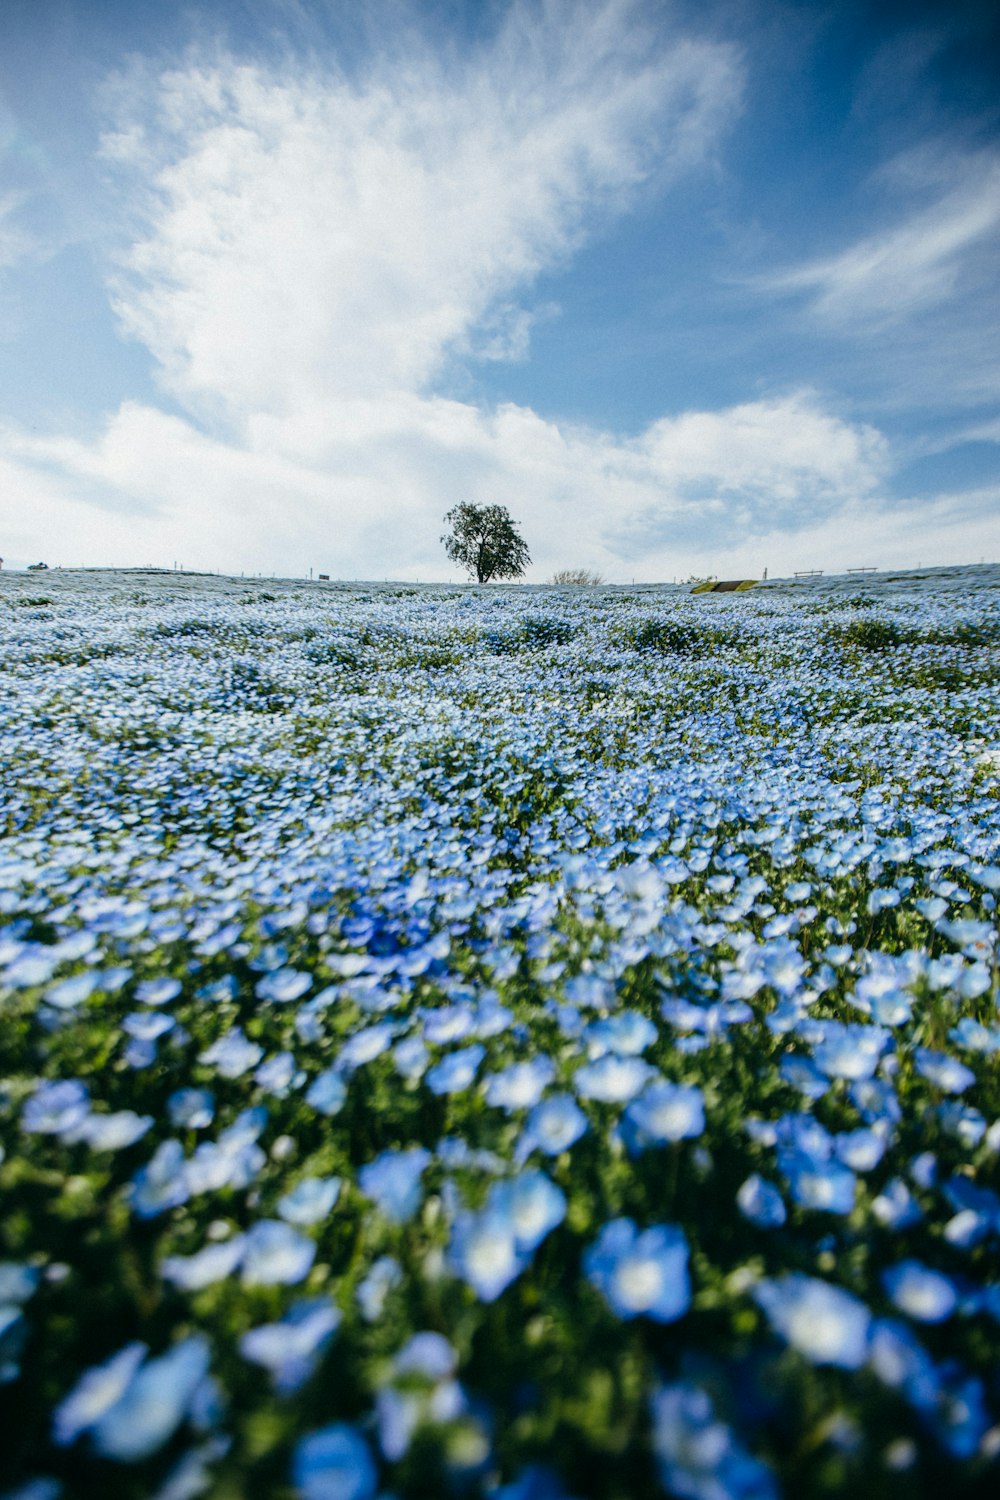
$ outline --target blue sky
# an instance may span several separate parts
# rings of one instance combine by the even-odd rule
[[[462,499],[507,504],[533,553],[532,582],[565,565],[598,568],[610,581],[997,559],[1000,553],[1000,24],[995,5],[744,0],[348,3],[344,0],[256,0],[188,6],[155,0],[5,0],[0,10],[0,547],[7,564],[145,564],[306,576],[446,578],[451,571],[439,542],[444,511]]]

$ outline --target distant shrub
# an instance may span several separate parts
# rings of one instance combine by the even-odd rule
[[[1000,621],[989,619],[978,621],[961,621],[949,627],[930,626],[920,631],[919,636],[921,643],[956,646],[970,648],[981,648],[1000,644]]]
[[[899,626],[892,622],[876,618],[867,618],[851,622],[834,633],[842,645],[853,647],[866,651],[885,651],[894,650],[905,642],[907,638]]]
[[[576,632],[577,627],[564,620],[547,616],[534,616],[525,619],[521,627],[522,639],[530,646],[540,646],[556,644],[564,644],[570,640]]]
[[[627,629],[623,636],[624,643],[633,649],[642,652],[654,652],[684,656],[732,645],[737,639],[732,633],[718,628],[705,628],[679,621],[663,620],[648,620]]]
[[[566,568],[555,571],[550,582],[555,586],[575,586],[586,587],[602,585],[605,581],[603,576],[599,571],[583,568]]]

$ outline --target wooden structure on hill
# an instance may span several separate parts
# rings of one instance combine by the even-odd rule
[[[698,594],[744,592],[754,587],[758,580],[752,579],[721,581],[712,579],[698,584],[691,590],[692,594]]]

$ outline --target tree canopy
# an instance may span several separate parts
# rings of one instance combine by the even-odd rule
[[[481,584],[496,579],[521,577],[530,561],[528,549],[505,507],[498,504],[480,506],[470,502],[463,502],[447,512],[443,520],[452,528],[441,537],[448,557],[464,568]]]

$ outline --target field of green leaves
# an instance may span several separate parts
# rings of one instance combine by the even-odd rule
[[[362,588],[107,572],[0,577],[0,1494],[20,1500],[390,1500],[653,1500],[995,1495],[1000,1484],[1000,1056],[996,906],[1000,885],[1000,568],[820,581],[694,599],[682,588]]]

